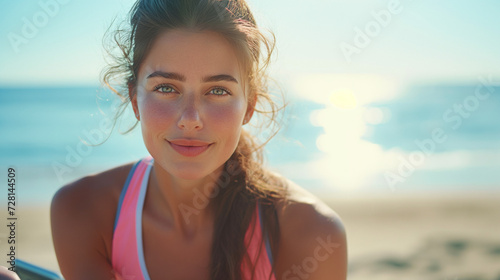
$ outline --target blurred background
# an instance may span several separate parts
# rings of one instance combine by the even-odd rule
[[[278,82],[271,90],[278,96],[281,91],[289,104],[284,111],[281,130],[266,146],[267,166],[289,178],[327,202],[343,219],[348,234],[350,279],[500,279],[500,53],[499,2],[491,0],[474,1],[428,0],[343,1],[335,0],[284,1],[248,0],[260,26],[276,34],[277,48],[269,73]],[[135,122],[129,109],[113,132],[110,125],[118,99],[100,83],[99,76],[106,62],[101,38],[115,17],[123,21],[134,1],[129,0],[87,1],[66,0],[16,1],[0,0],[0,180],[6,181],[8,167],[15,167],[17,176],[18,257],[58,271],[50,237],[48,212],[51,197],[61,186],[82,176],[147,156],[139,126],[127,135],[120,135]],[[5,259],[7,233],[4,228],[0,234],[0,249]],[[110,135],[109,139],[100,146],[86,146],[84,142],[96,145]],[[3,190],[1,203],[7,205],[7,191]]]

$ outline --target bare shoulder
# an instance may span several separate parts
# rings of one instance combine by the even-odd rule
[[[60,211],[67,212],[75,212],[76,215],[83,215],[87,217],[92,216],[94,222],[96,217],[101,217],[110,210],[112,205],[117,205],[121,189],[131,168],[132,163],[128,163],[99,173],[86,176],[72,182],[60,188],[55,194],[52,199],[51,210],[55,211],[54,214]]]
[[[321,200],[300,186],[290,180],[280,176],[284,184],[286,191],[285,199],[278,206],[278,215],[281,233],[276,272],[279,279],[321,279],[332,279],[337,280],[346,279],[347,269],[347,242],[345,228],[339,215]]]
[[[292,181],[276,173],[275,174],[283,184],[286,191],[285,198],[278,204],[278,216],[280,219],[280,225],[284,225],[284,229],[293,229],[297,235],[307,234],[312,231],[313,233],[324,230],[329,231],[340,232],[344,231],[343,223],[339,215],[325,203],[314,195]]]
[[[51,225],[54,247],[61,272],[66,279],[111,279],[113,275],[111,267],[111,249],[113,226],[120,193],[133,163],[129,163],[95,174],[83,177],[60,188],[53,197],[50,210],[51,216]],[[88,268],[92,268],[91,273]]]

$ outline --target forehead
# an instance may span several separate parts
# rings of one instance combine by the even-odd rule
[[[157,37],[139,69],[139,77],[143,78],[150,73],[159,70],[175,72],[185,75],[188,80],[193,79],[212,74],[230,74],[241,82],[241,71],[239,59],[233,46],[221,34],[211,31],[201,31],[177,30],[164,31]]]

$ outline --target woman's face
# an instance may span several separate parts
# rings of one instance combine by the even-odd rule
[[[231,45],[219,34],[211,31],[195,32],[184,30],[172,30],[159,35],[140,67],[137,80],[136,93],[131,102],[135,113],[140,120],[143,137],[146,147],[157,163],[173,176],[185,179],[199,179],[210,174],[221,167],[230,157],[236,149],[244,120],[250,118],[253,112],[253,106],[248,106],[247,95],[243,89],[243,83],[237,56]]]

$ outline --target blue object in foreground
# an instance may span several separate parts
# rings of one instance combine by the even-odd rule
[[[54,272],[35,265],[29,263],[19,259],[16,259],[16,272],[21,280],[64,280],[61,276]]]

